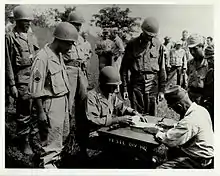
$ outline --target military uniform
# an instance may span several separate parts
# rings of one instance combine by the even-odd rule
[[[203,59],[201,63],[196,62],[193,58],[192,60],[188,61],[187,66],[188,84],[188,92],[190,99],[198,104],[200,104],[200,100],[203,94],[202,89],[203,91],[204,85],[204,81],[208,71],[208,63],[206,59]]]
[[[177,85],[180,85],[181,83],[181,78],[183,69],[187,70],[187,63],[186,54],[185,50],[180,48],[179,50],[174,49],[170,50],[170,52],[167,62],[167,67],[170,68],[171,68],[170,73],[171,74],[173,72],[177,72]]]
[[[114,62],[113,61],[113,56],[112,49],[114,46],[114,42],[109,39],[107,39],[99,41],[97,45],[96,46],[95,51],[98,56],[99,60],[99,69],[100,71],[103,67],[108,66],[112,66]]]
[[[156,96],[158,92],[164,92],[166,81],[165,61],[164,56],[164,50],[162,45],[157,38],[154,37],[152,40],[148,42],[144,47],[141,39],[141,35],[128,43],[125,50],[125,54],[122,61],[121,71],[122,81],[122,85],[125,93],[127,92],[129,84],[128,83],[128,69],[131,73],[130,80],[130,95],[131,107],[138,111],[140,113],[148,113],[151,115],[155,115],[156,111]]]
[[[87,117],[91,125],[90,127],[90,131],[95,131],[101,127],[106,126],[110,126],[112,123],[112,119],[117,117],[115,116],[121,116],[127,114],[125,113],[132,114],[134,110],[132,108],[125,106],[121,100],[119,99],[115,93],[111,94],[110,94],[108,99],[105,97],[100,89],[100,87],[96,87],[95,89],[89,91],[88,94],[87,113]]]
[[[42,139],[42,148],[44,149],[44,153],[42,154],[43,164],[45,168],[55,161],[59,159],[59,155],[61,151],[65,140],[69,133],[69,120],[68,103],[69,83],[64,62],[61,55],[58,57],[47,45],[39,51],[33,64],[32,68],[30,84],[30,88],[31,96],[35,99],[42,99],[42,103],[44,110],[46,114],[49,125],[48,132],[46,138]]]
[[[120,70],[122,59],[124,52],[125,51],[123,42],[121,38],[117,35],[114,40],[113,40],[115,44],[113,49],[112,49],[114,54],[113,57],[114,57],[114,61],[113,65],[119,73]]]
[[[5,48],[6,70],[6,83],[9,87],[16,86],[18,93],[18,97],[16,101],[17,124],[18,134],[23,135],[30,133],[30,124],[31,103],[30,99],[31,97],[28,88],[30,77],[31,71],[31,67],[34,60],[33,56],[39,48],[36,37],[31,33],[28,32],[26,35],[23,33],[18,33],[15,26],[12,32],[6,34]]]

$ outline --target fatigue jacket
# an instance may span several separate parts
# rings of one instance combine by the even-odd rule
[[[144,44],[141,39],[141,36],[138,37],[128,42],[127,46],[125,50],[125,54],[122,61],[121,70],[122,84],[125,92],[126,90],[127,92],[128,78],[128,71],[132,72],[131,73],[131,82],[133,77],[134,81],[135,80],[142,75],[144,75],[153,74],[158,75],[158,79],[159,91],[164,91],[166,83],[166,73],[165,68],[164,49],[162,44],[161,44],[157,38],[154,38],[145,45]]]
[[[29,32],[28,31],[27,36],[26,38],[24,34],[17,32],[16,27],[15,27],[12,32],[7,33],[5,37],[5,59],[6,69],[5,67],[6,73],[6,80],[10,86],[21,83],[22,85],[23,83],[28,84],[30,76],[31,66],[34,60],[34,56],[38,50],[39,48],[36,37],[35,37],[33,33]]]
[[[59,97],[64,95],[68,93],[69,91],[69,84],[68,79],[65,68],[65,65],[62,58],[61,53],[58,57],[47,45],[37,53],[35,60],[33,64],[31,72],[30,87],[30,91],[33,98],[46,97]]]
[[[169,146],[170,147],[180,147],[181,150],[190,156],[194,157],[195,158],[212,158],[214,155],[214,135],[210,116],[207,110],[201,106],[197,105],[196,103],[192,103],[192,104],[189,108],[185,114],[183,119],[178,122],[177,125],[166,132],[165,133],[160,131],[156,134],[156,138],[160,140],[163,143]]]
[[[173,49],[169,51],[171,52],[170,53],[167,61],[167,67],[176,66],[180,66],[184,69],[187,69],[187,62],[186,53],[184,49],[178,49],[180,50]]]
[[[123,115],[127,112],[128,113],[132,113],[133,109],[124,105],[122,101],[119,99],[115,93],[109,95],[109,96],[108,100],[103,94],[99,87],[96,87],[96,88],[88,92],[88,99],[87,116],[88,120],[92,122],[97,128],[99,128],[103,126],[107,126],[111,124],[112,120],[116,115],[119,116]]]

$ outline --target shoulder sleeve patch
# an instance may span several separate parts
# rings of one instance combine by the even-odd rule
[[[34,74],[34,80],[35,82],[39,82],[40,81],[42,77],[40,72],[38,71],[40,70],[36,70]]]

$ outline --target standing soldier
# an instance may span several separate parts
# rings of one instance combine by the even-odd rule
[[[164,96],[164,91],[166,83],[166,75],[165,66],[164,51],[163,46],[156,37],[159,29],[159,25],[156,19],[151,17],[145,19],[141,27],[143,32],[139,37],[135,38],[129,42],[125,50],[125,54],[122,61],[121,71],[123,90],[124,99],[128,99],[128,71],[130,70],[131,74],[130,79],[130,93],[129,98],[131,102],[131,106],[140,113],[147,113],[151,115],[156,115],[156,102],[163,100]]]
[[[96,46],[95,51],[98,56],[99,62],[99,69],[100,71],[103,67],[108,66],[112,66],[113,62],[112,55],[113,57],[112,49],[114,45],[114,42],[109,39],[109,37],[110,33],[108,29],[104,28],[102,33],[102,37],[101,41],[98,42]]]
[[[204,41],[203,37],[197,34],[192,34],[188,39],[187,41],[190,52],[193,57],[193,59],[188,61],[187,65],[188,85],[188,92],[190,99],[198,104],[200,104],[200,100],[203,94],[204,82],[206,75],[208,71],[208,63],[204,56]]]
[[[122,59],[124,52],[125,48],[124,50],[124,45],[122,40],[118,35],[118,28],[113,28],[111,32],[112,32],[111,37],[112,35],[112,40],[114,43],[114,48],[112,49],[113,51],[113,65],[119,73],[120,70]]]
[[[11,11],[8,17],[8,21],[5,27],[5,33],[11,32],[14,27],[14,16],[13,11]]]
[[[164,38],[164,45],[163,43],[164,47],[164,54],[165,60],[166,70],[168,74],[168,70],[167,66],[168,62],[167,64],[168,60],[168,59],[170,52],[170,50],[174,47],[172,42],[171,41],[170,42],[171,38],[167,36]]]
[[[83,48],[84,51],[83,51],[85,55],[86,59],[85,65],[86,67],[86,73],[88,73],[88,69],[90,64],[90,60],[92,56],[92,49],[91,45],[88,41],[87,39],[88,37],[88,33],[86,32],[82,32],[83,42],[82,44]]]
[[[182,41],[177,41],[176,44],[175,48],[170,50],[170,53],[167,62],[167,68],[169,73],[168,77],[168,81],[171,74],[172,75],[173,75],[177,73],[177,85],[181,85],[181,78],[182,74],[185,74],[187,67],[187,63],[186,54],[185,50],[181,48]]]
[[[37,53],[35,60],[32,67],[32,71],[30,85],[30,90],[32,96],[36,102],[36,106],[38,114],[39,122],[40,126],[41,142],[44,153],[42,153],[43,167],[46,168],[52,168],[56,167],[55,162],[59,159],[59,155],[62,149],[65,139],[69,133],[69,124],[68,103],[69,83],[62,55],[69,51],[73,43],[77,41],[78,37],[78,33],[73,26],[66,22],[61,22],[56,28],[54,32],[54,36],[55,38],[51,44],[46,44],[46,46]]]
[[[204,83],[203,96],[201,102],[202,106],[203,106],[207,109],[210,114],[212,122],[213,128],[214,130],[214,48],[212,46],[208,46],[205,50],[205,58],[207,59],[208,63],[208,67],[209,69],[206,76]]]
[[[182,38],[181,39],[182,43],[182,47],[186,52],[187,61],[189,61],[192,57],[189,50],[187,43],[188,36],[189,34],[187,30],[184,30],[182,33]]]
[[[39,48],[37,42],[36,38],[33,33],[28,32],[30,24],[33,19],[33,15],[32,14],[27,7],[23,6],[16,6],[13,11],[16,24],[12,31],[6,34],[5,42],[6,76],[6,85],[10,86],[10,90],[12,97],[16,99],[17,129],[17,133],[21,138],[21,148],[23,152],[28,154],[32,153],[29,143],[30,126],[31,116],[30,118],[31,110],[31,103],[30,98],[31,98],[30,94],[28,90],[28,86],[31,72],[31,68],[33,61],[33,56]]]
[[[78,40],[75,45],[76,47],[73,46],[72,50],[70,51],[72,56],[70,57],[72,58],[74,57],[78,61],[81,68],[83,72],[87,79],[87,72],[86,68],[87,62],[87,54],[84,50],[84,40],[82,36],[80,35],[79,34]],[[79,11],[74,11],[69,14],[67,21],[73,25],[77,30],[79,32],[80,32],[82,25],[85,21],[82,15]],[[88,79],[85,84],[88,86]],[[77,57],[74,56],[77,55]]]

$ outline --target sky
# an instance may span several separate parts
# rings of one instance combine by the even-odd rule
[[[137,17],[141,17],[143,21],[143,19],[147,17],[152,16],[158,20],[160,27],[159,37],[162,38],[166,36],[171,36],[174,41],[179,40],[181,36],[182,31],[186,29],[191,33],[198,33],[206,37],[211,35],[213,38],[214,32],[214,10],[212,5],[164,5],[159,4],[155,5],[151,4],[141,4],[137,5],[133,4],[127,5],[125,4],[117,5],[123,9],[127,7],[131,10],[130,16]],[[97,31],[97,29],[91,28],[88,24],[91,19],[92,15],[96,13],[102,8],[113,5],[103,4],[93,4],[89,5],[76,5],[77,9],[82,13],[85,19],[84,29],[88,30],[92,33]],[[44,11],[45,9],[52,8],[57,8],[61,11],[63,11],[65,6],[75,6],[71,4],[69,5],[63,5],[59,4],[55,5],[41,5],[31,5],[36,9],[40,11]]]

